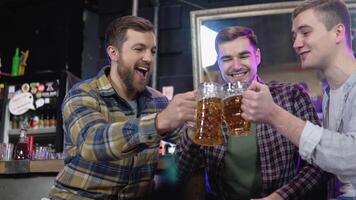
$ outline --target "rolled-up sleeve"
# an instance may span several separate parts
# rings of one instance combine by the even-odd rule
[[[300,147],[299,152],[301,157],[305,160],[311,163],[312,161],[312,154],[314,150],[320,141],[322,134],[322,130],[319,126],[315,125],[308,121],[307,122],[303,130],[300,141]]]
[[[331,173],[341,176],[356,176],[356,132],[352,131],[341,133],[335,131],[331,131],[322,127],[313,124],[309,122],[307,122],[303,130],[300,141],[300,147],[299,151],[302,158],[311,163],[315,164],[324,170]],[[352,120],[348,122],[349,124]]]

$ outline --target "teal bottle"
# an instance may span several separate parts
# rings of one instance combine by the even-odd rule
[[[18,76],[19,69],[20,59],[19,52],[19,48],[16,48],[15,54],[12,59],[12,63],[11,74],[13,76]]]

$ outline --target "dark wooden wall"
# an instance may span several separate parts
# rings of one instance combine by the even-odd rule
[[[116,17],[132,14],[132,0],[15,0],[1,0],[0,5],[0,54],[3,66],[2,71],[10,72],[11,59],[17,47],[30,50],[29,71],[58,70],[67,68],[81,78],[83,68],[82,64],[83,38],[83,10],[88,9],[97,14],[99,19],[98,29],[99,41],[103,43],[105,30],[109,22]],[[193,90],[192,63],[190,19],[190,11],[194,10],[243,5],[276,2],[281,0],[139,0],[138,16],[145,17],[153,22],[154,10],[153,5],[159,1],[159,18],[157,76],[157,89],[161,90],[163,86],[173,85],[175,93]],[[107,63],[106,55],[102,45],[97,45],[100,52],[96,62],[97,70]]]
[[[76,75],[80,76],[81,72],[82,31],[83,27],[82,15],[83,11],[83,0],[0,0],[0,56],[2,60],[2,71],[11,72],[11,67],[12,57],[15,52],[16,46],[22,50],[30,49],[30,51],[26,73],[47,70],[55,70],[65,69],[66,67]]]

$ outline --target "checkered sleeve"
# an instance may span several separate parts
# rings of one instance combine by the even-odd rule
[[[326,173],[322,171],[319,167],[310,164],[306,164],[297,172],[296,176],[285,185],[278,189],[276,192],[285,199],[302,199],[305,194],[318,186],[326,176]],[[308,95],[303,90],[299,85],[295,85],[292,87],[293,101],[294,103],[292,107],[294,113],[293,114],[302,119],[310,121],[315,124],[319,124],[318,118],[312,103]]]
[[[203,161],[203,157],[199,145],[193,143],[191,139],[189,137],[187,131],[188,133],[188,128],[186,127],[182,129],[183,132],[180,138],[180,140],[176,147],[176,159],[178,171],[178,180],[181,182],[185,180],[196,170],[200,167]]]

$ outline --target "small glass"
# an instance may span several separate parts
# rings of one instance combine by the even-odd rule
[[[196,118],[196,129],[195,134],[193,137],[193,142],[200,145],[205,145],[209,146],[214,145],[220,145],[224,143],[224,139],[221,131],[222,117],[221,87],[219,84],[212,82],[206,82],[199,84],[198,89],[197,101],[198,101],[197,107]]]
[[[223,97],[224,95],[223,104],[223,117],[228,129],[228,134],[232,136],[246,136],[250,134],[250,129],[251,125],[250,122],[244,120],[241,115],[242,113],[241,105],[242,101],[242,93],[246,90],[248,86],[248,82],[239,81],[230,83],[226,83],[223,87]]]
[[[0,143],[0,160],[8,161],[12,160],[12,157],[14,145],[10,143]]]

